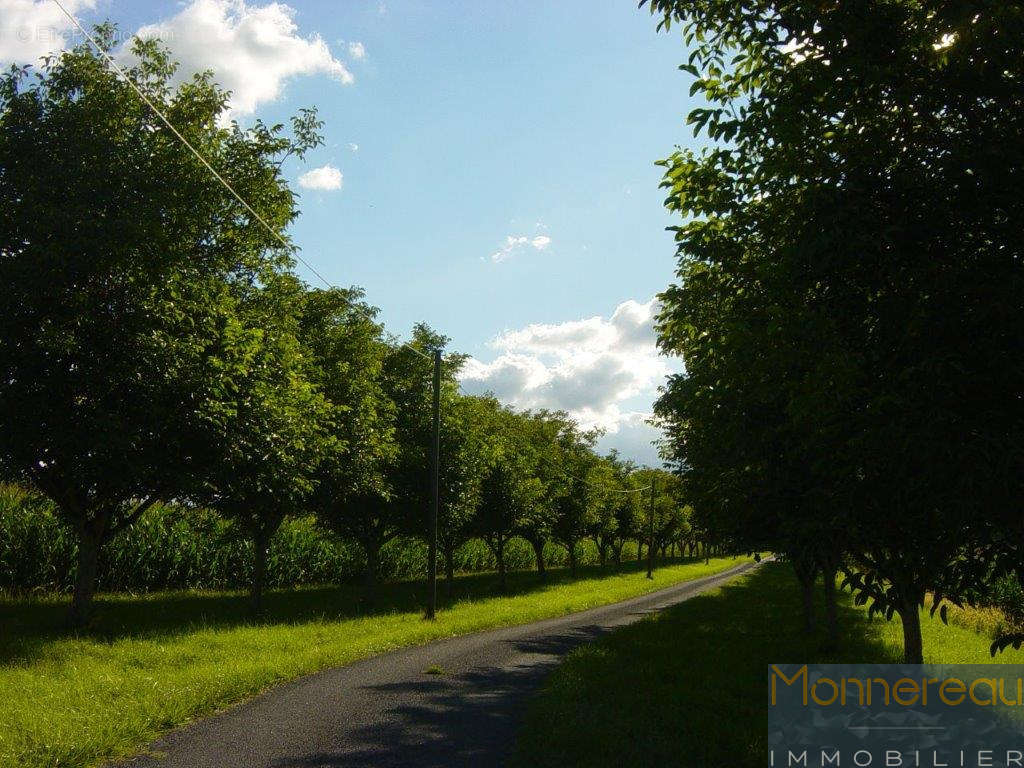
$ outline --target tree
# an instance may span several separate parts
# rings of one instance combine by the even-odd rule
[[[631,478],[641,489],[637,503],[639,508],[637,534],[641,540],[646,542],[648,548],[647,555],[648,578],[653,578],[653,570],[656,553],[661,549],[663,557],[665,546],[674,540],[682,528],[687,512],[681,498],[681,484],[677,476],[663,470],[646,468],[638,470],[632,474]]]
[[[210,425],[238,406],[235,377],[243,373],[260,338],[236,313],[245,290],[288,265],[287,249],[224,190],[139,99],[86,45],[49,59],[38,74],[14,68],[0,79],[0,275],[5,287],[0,302],[0,465],[49,497],[78,539],[77,575],[70,617],[79,624],[86,619],[93,595],[99,547],[159,499],[177,497],[193,489],[204,459],[197,452]],[[156,42],[135,44],[136,63],[127,73],[278,232],[296,216],[295,202],[282,175],[281,162],[319,142],[316,114],[305,113],[294,121],[295,138],[285,138],[280,127],[221,125],[227,98],[204,74],[171,91],[174,66]],[[116,30],[107,25],[96,30],[101,46],[112,49]]]
[[[620,460],[617,453],[613,451],[609,458],[614,470],[618,492],[612,496],[612,513],[614,520],[614,533],[610,543],[614,559],[617,565],[621,564],[622,553],[626,540],[639,540],[642,536],[642,517],[640,507],[642,495],[638,490],[634,475],[636,468],[632,462]]]
[[[716,144],[699,156],[681,151],[665,162],[669,207],[688,218],[677,230],[681,283],[663,294],[662,347],[685,355],[688,377],[674,381],[659,410],[674,426],[674,453],[712,530],[740,531],[741,506],[756,501],[758,541],[771,542],[800,562],[832,572],[846,550],[858,599],[903,622],[906,661],[922,661],[919,612],[926,590],[955,599],[989,572],[986,551],[1021,491],[1021,474],[1007,458],[1022,442],[1023,331],[1017,321],[1024,299],[1018,231],[1024,219],[1024,147],[1003,150],[1005,137],[1021,134],[1022,9],[1015,4],[920,3],[898,0],[857,3],[757,2],[738,12],[733,2],[654,0],[649,5],[665,27],[680,21],[692,50],[685,66],[709,105],[692,111],[688,120]]]
[[[552,522],[555,516],[557,500],[562,491],[565,481],[560,462],[558,436],[570,425],[565,415],[542,411],[516,414],[514,420],[514,439],[517,451],[521,452],[529,468],[530,474],[538,483],[537,493],[528,496],[517,527],[517,534],[530,543],[534,551],[536,567],[541,579],[546,578],[544,547],[552,536]]]
[[[578,558],[577,545],[585,537],[589,522],[590,509],[587,500],[587,485],[585,480],[573,478],[566,483],[563,491],[557,498],[555,504],[555,516],[552,522],[552,538],[567,550],[571,576],[575,577],[577,573]]]
[[[603,500],[603,496],[590,481],[591,472],[599,462],[592,449],[597,435],[593,432],[580,432],[573,422],[564,425],[557,439],[559,460],[557,464],[561,476],[554,504],[554,515],[551,525],[552,538],[567,549],[571,575],[576,576],[578,559],[577,546],[587,535],[594,525],[598,503]]]
[[[617,565],[621,564],[623,550],[627,541],[639,539],[641,522],[640,515],[640,495],[635,492],[617,494],[614,502],[613,513],[615,524],[615,535],[611,543],[613,557]]]
[[[624,490],[619,484],[616,468],[608,458],[600,460],[590,471],[589,480],[590,487],[591,521],[588,532],[598,551],[599,563],[602,567],[606,564],[609,552],[617,538],[616,506]]]
[[[474,522],[474,530],[485,542],[493,554],[498,567],[501,590],[505,591],[507,587],[505,556],[506,545],[520,524],[524,509],[529,508],[533,497],[540,494],[540,484],[536,479],[527,476],[521,463],[503,452],[499,452],[487,469],[483,478],[477,512]]]
[[[313,490],[320,458],[331,451],[344,449],[330,433],[332,413],[326,401],[306,377],[309,361],[303,358],[296,335],[298,323],[295,308],[301,305],[302,288],[294,278],[278,277],[256,291],[241,307],[249,327],[258,329],[258,338],[244,371],[235,377],[237,406],[216,421],[217,428],[211,436],[214,445],[204,466],[204,487],[200,497],[210,506],[239,523],[254,543],[254,561],[251,593],[254,612],[261,611],[269,542],[287,515],[302,511]]]
[[[450,598],[454,579],[454,560],[456,550],[471,538],[476,514],[480,506],[481,484],[489,459],[494,451],[494,430],[501,406],[492,398],[463,396],[458,394],[449,381],[444,388],[440,437],[442,462],[439,473],[440,505],[438,519],[438,546],[444,561],[446,592]],[[455,371],[449,368],[449,376],[454,377]]]
[[[656,470],[655,497],[653,512],[654,516],[653,535],[655,548],[661,551],[663,559],[668,545],[675,540],[685,526],[690,509],[685,505],[679,480],[675,475],[661,470]]]
[[[326,459],[315,499],[319,518],[331,529],[358,542],[366,555],[366,598],[373,602],[382,547],[403,533],[425,537],[429,499],[428,449],[432,434],[431,414],[432,370],[429,353],[446,345],[447,339],[421,324],[414,327],[411,342],[400,344],[384,339],[383,329],[371,320],[375,312],[360,304],[351,303],[362,294],[350,292],[346,295],[336,293],[326,298],[329,305],[309,315],[319,319],[308,334],[319,351],[325,371],[331,371],[331,381],[322,383],[329,399],[348,410],[343,433],[347,447]],[[465,488],[462,465],[441,463],[444,470],[442,485],[451,501],[441,508],[449,513],[461,512],[466,500],[459,495],[473,490]],[[442,402],[451,405],[457,396],[456,375],[465,358],[457,354],[446,357],[442,371]],[[458,432],[450,429],[442,433],[450,438]]]
[[[365,555],[365,596],[368,604],[374,601],[381,548],[404,531],[406,507],[400,503],[396,486],[400,465],[400,448],[396,434],[397,411],[385,377],[385,366],[400,352],[385,338],[383,328],[375,320],[376,310],[363,304],[361,290],[311,290],[303,300],[299,335],[312,363],[312,375],[319,391],[323,393],[335,413],[334,440],[320,460],[310,505],[322,524],[339,535],[356,540]]]
[[[399,516],[405,533],[423,539],[429,539],[428,525],[431,500],[429,448],[433,440],[432,406],[433,390],[433,367],[430,357],[434,350],[443,350],[450,340],[424,324],[414,326],[411,343],[396,348],[384,368],[386,388],[396,407],[396,440],[400,450],[394,470],[395,499],[401,510]],[[475,497],[482,468],[481,456],[475,452],[483,441],[476,415],[486,412],[488,405],[460,400],[456,376],[467,358],[464,354],[450,353],[443,358],[440,381],[442,458],[439,470],[439,489],[438,540],[449,577],[447,581],[449,593],[453,577],[454,550],[466,540],[466,528],[475,506]]]

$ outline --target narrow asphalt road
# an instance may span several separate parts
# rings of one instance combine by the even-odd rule
[[[567,652],[608,632],[715,587],[756,566],[752,561],[709,577],[683,583],[630,600],[548,620],[437,641],[425,646],[407,648],[295,680],[220,714],[179,729],[150,746],[148,754],[117,764],[125,768],[383,768],[392,766],[438,768],[502,766],[512,751],[517,724],[530,697]],[[424,673],[433,664],[445,671],[440,677]]]

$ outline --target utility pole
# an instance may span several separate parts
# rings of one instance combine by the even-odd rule
[[[437,583],[437,532],[439,509],[440,420],[440,404],[441,350],[437,349],[434,353],[433,388],[433,431],[431,445],[431,495],[428,530],[429,547],[428,558],[428,600],[426,620],[434,620],[436,613]]]
[[[647,560],[647,579],[653,579],[655,536],[655,490],[656,478],[652,473],[651,478],[651,490],[649,520],[649,534]]]

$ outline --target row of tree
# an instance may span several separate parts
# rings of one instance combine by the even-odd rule
[[[930,591],[936,606],[963,598],[1001,573],[1024,575],[1024,258],[1024,9],[1020,3],[868,0],[820,3],[801,0],[649,0],[663,28],[679,25],[691,54],[683,66],[706,103],[690,113],[689,123],[710,142],[702,153],[680,151],[665,161],[669,208],[687,218],[676,230],[680,280],[662,295],[661,346],[684,357],[687,374],[672,379],[657,407],[670,434],[665,449],[681,475],[699,521],[716,539],[741,548],[777,550],[793,563],[809,604],[815,574],[824,574],[834,634],[834,574],[842,570],[860,602],[902,620],[906,661],[923,660],[919,610]]]
[[[287,516],[314,513],[326,528],[358,542],[366,556],[368,588],[372,589],[381,548],[398,534],[425,534],[432,369],[427,354],[448,340],[420,325],[406,344],[389,337],[358,289],[311,290],[293,274],[290,249],[278,235],[297,215],[296,200],[283,177],[283,164],[322,143],[315,112],[303,111],[286,129],[259,123],[247,130],[225,122],[226,97],[205,74],[174,88],[175,67],[155,42],[137,43],[130,77],[275,231],[263,226],[172,133],[162,128],[146,104],[85,45],[49,61],[39,73],[15,68],[0,80],[0,381],[0,472],[47,495],[79,541],[72,618],[85,621],[93,595],[100,547],[159,501],[206,506],[237,522],[254,543],[253,599],[260,606],[269,540]],[[649,547],[692,537],[674,476],[595,454],[595,438],[562,413],[512,411],[489,397],[462,396],[456,378],[464,357],[449,353],[443,366],[439,542],[450,584],[455,550],[471,536],[484,539],[495,555],[504,582],[506,543],[514,535],[531,542],[541,571],[545,541],[563,544],[575,572],[577,543],[593,537],[602,557],[620,557],[625,538],[643,538]],[[99,28],[100,43],[110,50],[115,30]]]

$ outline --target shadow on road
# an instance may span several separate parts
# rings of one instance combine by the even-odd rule
[[[428,768],[455,768],[499,765],[496,756],[507,754],[529,697],[539,688],[545,678],[561,661],[560,657],[577,646],[594,640],[612,630],[595,624],[553,634],[508,641],[515,651],[526,656],[521,663],[505,668],[479,667],[457,676],[363,687],[367,696],[404,702],[417,701],[412,705],[405,703],[388,709],[386,717],[377,723],[348,734],[348,744],[344,752],[322,752],[276,761],[274,768],[388,768],[413,765]]]

